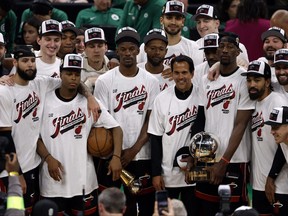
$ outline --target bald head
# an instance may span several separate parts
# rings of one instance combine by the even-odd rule
[[[278,10],[274,12],[274,13],[271,17],[270,22],[270,26],[274,26],[279,27],[285,30],[286,36],[288,35],[288,11],[286,10],[280,9],[282,10]]]

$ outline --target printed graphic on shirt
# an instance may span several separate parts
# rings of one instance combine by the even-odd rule
[[[175,132],[175,130],[178,132],[185,128],[189,126],[195,121],[197,116],[198,110],[196,106],[193,106],[191,109],[187,108],[184,112],[174,116],[170,117],[169,122],[170,126],[171,124],[171,129],[166,133],[169,137],[170,136]]]
[[[55,129],[53,135],[52,133],[51,138],[55,138],[60,134],[58,133],[63,134],[73,129],[75,130],[74,133],[75,133],[74,137],[77,138],[82,138],[81,132],[82,126],[86,121],[86,116],[84,112],[79,108],[78,109],[76,112],[73,110],[69,113],[67,115],[54,118],[52,122]],[[49,117],[53,117],[53,113],[51,113],[50,112]]]
[[[167,83],[163,83],[162,87],[160,84],[160,91],[162,91],[166,89],[167,87],[168,89],[168,84]]]
[[[227,88],[225,84],[223,86],[217,89],[214,89],[207,92],[207,96],[208,102],[206,108],[207,109],[209,109],[209,107],[213,107],[224,102],[222,112],[226,114],[229,113],[229,109],[230,99],[231,101],[234,97],[235,99],[235,89],[234,91],[233,86],[231,83]]]
[[[139,88],[136,86],[132,89],[126,92],[122,92],[117,94],[116,96],[116,100],[118,103],[118,105],[114,108],[114,112],[117,112],[122,109],[120,108],[126,109],[134,105],[136,105],[138,106],[138,110],[137,112],[142,115],[144,111],[143,110],[147,97],[148,94],[144,85],[140,85],[142,86]]]
[[[32,114],[32,119],[34,122],[39,120],[39,118],[37,115],[37,107],[40,103],[40,100],[37,94],[33,91],[33,93],[28,95],[28,97],[22,101],[16,104],[16,110],[18,113],[18,117],[14,121],[16,124],[19,123],[22,118],[25,119],[31,112]]]
[[[252,132],[257,132],[257,140],[259,141],[263,141],[262,132],[262,127],[264,127],[264,121],[262,113],[262,110],[260,113],[258,112],[252,115],[252,117],[251,128]]]

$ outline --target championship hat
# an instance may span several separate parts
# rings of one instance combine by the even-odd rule
[[[208,34],[204,36],[203,41],[204,39],[204,46],[200,48],[199,49],[199,50],[209,48],[216,48],[220,45],[218,44],[219,40],[219,35],[215,33],[211,33],[213,34]]]
[[[240,74],[243,76],[247,76],[251,75],[264,77],[267,78],[271,78],[271,71],[270,66],[266,63],[262,61],[255,60],[255,61],[250,62],[248,66],[247,72],[244,72]]]
[[[61,25],[58,21],[51,19],[43,21],[39,29],[39,35],[43,35],[49,33],[56,33],[62,35],[61,29]]]
[[[151,40],[158,39],[164,41],[167,45],[168,43],[168,42],[166,34],[164,30],[155,28],[151,30],[146,34],[146,36],[144,38],[144,43],[145,45],[149,43]]]
[[[277,125],[288,124],[288,107],[286,106],[281,106],[283,107],[279,107],[273,108],[273,109],[269,116],[269,120],[264,122],[265,124],[273,126]]]
[[[195,15],[191,18],[194,20],[198,19],[197,18],[197,17],[202,16],[209,17],[213,19],[219,19],[216,11],[214,7],[210,5],[202,4],[204,5],[199,6],[197,9]]]
[[[181,1],[167,1],[163,7],[162,12],[162,14],[178,14],[184,16],[185,16],[184,5]]]
[[[64,20],[66,21],[63,21],[60,23],[61,27],[61,31],[63,32],[68,31],[72,31],[77,37],[78,31],[74,23],[68,20]]]
[[[14,57],[14,59],[18,59],[24,57],[35,57],[35,52],[34,54],[33,46],[31,45],[17,45],[14,49],[13,53]]]
[[[62,69],[69,70],[76,70],[80,72],[81,72],[82,69],[84,69],[83,64],[83,57],[81,55],[77,54],[66,54],[64,58],[64,60],[60,68],[61,69],[60,71],[64,70]]]
[[[288,49],[280,49],[276,51],[274,55],[274,63],[270,66],[274,66],[279,63],[284,63],[288,64]]]
[[[223,32],[219,33],[219,43],[222,42],[228,42],[233,43],[242,53],[242,51],[239,47],[240,40],[238,35],[232,32]]]
[[[118,45],[123,42],[130,42],[134,43],[138,46],[140,46],[140,36],[137,31],[133,28],[129,27],[124,27],[120,29],[119,28],[115,41],[115,43]]]
[[[86,28],[84,35],[84,40],[85,44],[91,41],[96,41],[105,42],[105,43],[107,42],[105,36],[103,29],[94,27],[91,28],[87,29]]]
[[[4,38],[2,33],[0,33],[0,45],[5,45],[5,43]]]
[[[267,37],[272,36],[273,36],[277,37],[283,41],[283,43],[286,43],[287,41],[285,34],[285,32],[282,28],[276,27],[275,26],[268,29],[268,30],[262,33],[261,38],[263,42]]]

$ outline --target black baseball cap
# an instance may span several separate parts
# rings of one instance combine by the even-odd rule
[[[242,51],[239,46],[240,40],[238,35],[232,32],[222,32],[220,33],[219,34],[219,45],[221,41],[222,42],[228,42],[233,43],[242,53]]]
[[[277,37],[283,41],[283,43],[286,43],[287,41],[287,39],[285,35],[285,31],[282,28],[276,27],[275,26],[268,29],[268,30],[263,33],[262,32],[261,38],[263,42],[267,37],[272,36],[273,36]]]
[[[33,47],[32,45],[17,45],[14,49],[13,53],[14,55],[14,59],[15,59],[19,60],[17,59],[24,57],[36,57],[34,52]]]
[[[144,43],[145,45],[149,43],[151,40],[158,39],[164,41],[167,45],[168,43],[168,41],[165,31],[161,29],[153,28],[155,29],[150,30],[146,35],[144,38]]]
[[[119,28],[115,41],[116,45],[118,45],[123,42],[130,42],[135,43],[139,48],[140,44],[140,36],[137,31],[133,28],[129,27],[124,27],[120,29]]]

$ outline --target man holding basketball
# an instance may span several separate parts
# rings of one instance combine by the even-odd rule
[[[83,58],[76,54],[67,54],[60,69],[60,76],[62,80],[61,87],[52,92],[50,92],[46,95],[45,104],[43,112],[43,122],[41,130],[41,139],[39,141],[38,152],[44,160],[42,168],[40,171],[40,195],[45,198],[53,200],[58,205],[59,213],[66,213],[70,215],[78,215],[80,211],[84,210],[84,215],[94,215],[97,211],[97,192],[98,184],[92,156],[87,153],[87,140],[91,127],[104,127],[107,129],[111,129],[114,136],[114,154],[120,155],[122,144],[122,131],[115,119],[108,113],[106,108],[98,101],[102,111],[99,119],[94,125],[93,118],[88,116],[86,99],[82,95],[78,94],[77,89],[80,83],[81,77],[81,70],[83,67]],[[113,177],[119,177],[122,167],[118,157],[113,158],[110,164],[113,169]],[[85,204],[83,202],[84,198]]]

